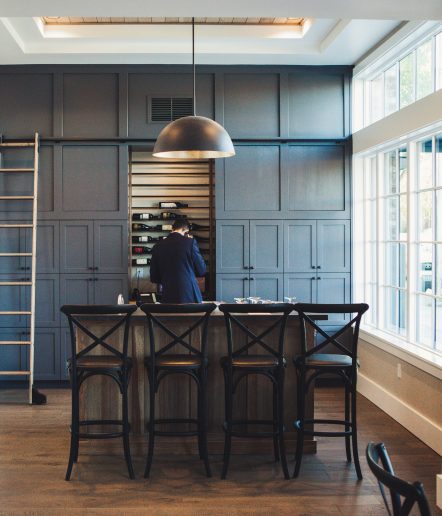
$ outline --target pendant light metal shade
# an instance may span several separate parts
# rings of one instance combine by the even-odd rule
[[[196,97],[195,48],[195,27],[194,18],[192,18],[192,56],[193,78],[193,116],[188,116],[180,118],[170,123],[160,132],[153,149],[153,156],[163,158],[196,159],[202,159],[223,158],[235,155],[235,151],[231,138],[225,129],[218,123],[208,118],[200,116],[196,116]]]
[[[205,159],[229,157],[236,154],[230,137],[225,129],[218,123],[208,118],[200,116],[186,116],[178,119],[167,125],[160,133],[153,149],[153,155],[157,157],[169,158],[192,159]]]

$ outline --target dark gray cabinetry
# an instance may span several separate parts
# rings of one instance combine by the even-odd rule
[[[36,380],[60,380],[60,357],[61,353],[60,330],[59,328],[37,328],[35,332],[35,353],[34,376]]]
[[[350,272],[350,221],[335,219],[333,220],[290,220],[284,221],[284,272],[306,272],[319,270],[323,272]]]
[[[36,327],[58,327],[60,322],[59,278],[59,274],[38,274],[36,282]]]
[[[217,273],[247,272],[260,273],[283,272],[283,254],[282,221],[273,221],[223,220],[217,222]]]
[[[127,220],[100,220],[96,221],[61,221],[61,264],[60,273],[87,273],[92,270],[98,273],[120,273],[127,272]]]
[[[8,371],[15,371],[26,370],[26,356],[29,346],[23,345],[5,346],[0,347],[0,370]],[[0,339],[6,341],[25,341],[29,340],[29,333],[23,329],[17,328],[0,328]],[[19,380],[23,378],[12,376],[1,376],[0,381]]]
[[[236,153],[234,157],[217,162],[216,182],[217,208],[218,218],[241,218],[241,213],[251,217],[267,218],[269,214],[281,212],[281,197],[280,193],[281,183],[280,147],[277,143],[273,145],[239,145],[235,147]]]
[[[119,91],[118,86],[118,73],[64,73],[63,78],[63,137],[94,137],[105,138],[118,136]]]
[[[60,273],[81,273],[93,270],[94,262],[94,233],[93,235],[94,225],[93,221],[62,221],[60,225],[60,257],[61,261],[60,268]]]
[[[235,138],[250,137],[248,138],[278,137],[280,133],[279,106],[279,74],[261,73],[236,73],[224,75],[224,125],[231,136]]]
[[[128,282],[127,273],[125,274],[100,274],[95,276],[94,281],[94,304],[117,304],[118,294],[122,293],[126,303],[128,299]]]
[[[315,303],[349,303],[351,295],[350,288],[350,273],[317,273],[290,273],[284,274],[284,296],[296,297],[298,302]],[[340,317],[331,315],[330,320],[334,318],[340,319]]]
[[[30,286],[5,285],[0,285],[0,311],[8,312],[13,311],[15,312],[30,311]],[[0,327],[7,327],[11,328],[16,327],[25,327],[30,321],[29,315],[0,315]],[[17,282],[30,281],[30,276],[26,276],[26,272],[22,274],[0,274],[0,282]]]
[[[37,228],[37,252],[36,256],[38,273],[58,273],[60,265],[60,243],[59,241],[60,229],[58,221],[39,221]],[[30,237],[29,239],[29,246],[30,244]]]
[[[100,273],[127,273],[127,267],[128,253],[127,249],[128,235],[128,227],[127,220],[122,221],[104,220],[94,221],[94,266],[96,271]]]
[[[263,299],[283,301],[283,274],[254,274],[249,276],[249,295],[261,297]]]
[[[250,296],[249,285],[250,287],[249,276],[244,274],[216,274],[216,298],[221,301],[228,302],[233,302],[235,297],[241,297],[245,298]]]

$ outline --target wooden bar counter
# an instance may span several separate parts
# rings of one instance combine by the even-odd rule
[[[208,420],[210,453],[221,453],[224,437],[222,429],[224,418],[224,380],[219,359],[227,353],[226,331],[223,314],[217,309],[211,314],[208,332]],[[129,390],[130,420],[135,442],[145,438],[149,399],[147,377],[144,365],[144,357],[149,354],[149,341],[147,321],[143,312],[137,310],[132,317],[129,344],[129,354],[134,361]],[[173,375],[161,382],[156,400],[157,418],[196,418],[196,390],[193,380],[183,375]],[[80,418],[107,419],[120,417],[119,391],[115,382],[105,377],[92,377],[81,387]],[[272,419],[272,390],[270,381],[261,375],[248,375],[238,387],[234,403],[234,418]],[[296,414],[296,377],[292,357],[300,352],[299,319],[294,311],[289,317],[286,329],[285,350],[287,365],[285,376],[285,417],[286,435],[289,454],[294,450],[290,442],[297,438],[292,424]],[[232,452],[255,453],[272,453],[272,440],[234,438]],[[199,317],[194,315],[161,316],[165,324],[178,335],[182,333]],[[238,316],[241,321],[253,331],[258,334],[269,326],[269,319],[278,316],[261,314]],[[95,334],[102,335],[112,322],[110,317],[81,317],[82,322]],[[157,346],[171,339],[162,331],[157,329],[156,340]],[[276,331],[267,335],[264,341],[277,349]],[[307,401],[307,418],[311,418],[313,411],[313,389]],[[80,332],[77,336],[79,349],[85,346],[91,341]],[[195,331],[188,338],[194,347],[199,347],[199,331]],[[316,441],[305,441],[305,452],[316,452]],[[123,336],[117,332],[108,342],[117,347],[117,339]],[[179,345],[170,352],[179,353],[183,349]],[[158,443],[169,440],[173,438],[158,438]],[[317,315],[315,319],[326,319],[326,316]],[[255,353],[262,353],[258,347]],[[245,337],[241,335],[242,342]]]

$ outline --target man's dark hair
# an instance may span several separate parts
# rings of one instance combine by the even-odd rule
[[[183,218],[180,218],[175,220],[172,226],[172,228],[174,231],[179,230],[185,230],[189,231],[190,227],[190,225],[187,219]]]

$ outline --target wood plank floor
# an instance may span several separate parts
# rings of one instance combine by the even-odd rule
[[[319,438],[317,455],[305,455],[300,476],[297,480],[284,481],[279,467],[269,455],[254,456],[236,454],[232,456],[228,480],[219,481],[221,455],[211,456],[214,477],[208,480],[190,442],[184,449],[179,444],[162,446],[154,460],[150,481],[142,479],[144,456],[135,456],[136,481],[129,481],[120,450],[113,456],[105,455],[106,443],[95,441],[80,448],[79,464],[75,466],[72,481],[67,483],[63,480],[68,456],[69,436],[67,428],[70,408],[70,391],[61,389],[47,389],[48,402],[47,406],[30,406],[14,404],[0,404],[0,515],[21,514],[43,515],[64,514],[144,514],[161,515],[165,514],[228,515],[236,514],[347,515],[377,515],[385,514],[378,488],[365,463],[364,450],[369,440],[386,442],[398,475],[413,481],[418,479],[424,483],[434,514],[442,514],[435,506],[435,475],[441,471],[440,457],[393,420],[363,397],[358,398],[360,453],[364,479],[358,482],[352,465],[346,465],[343,439]],[[332,388],[316,389],[316,416],[336,416],[343,409],[339,390]],[[290,447],[290,470],[293,468],[293,446]]]

